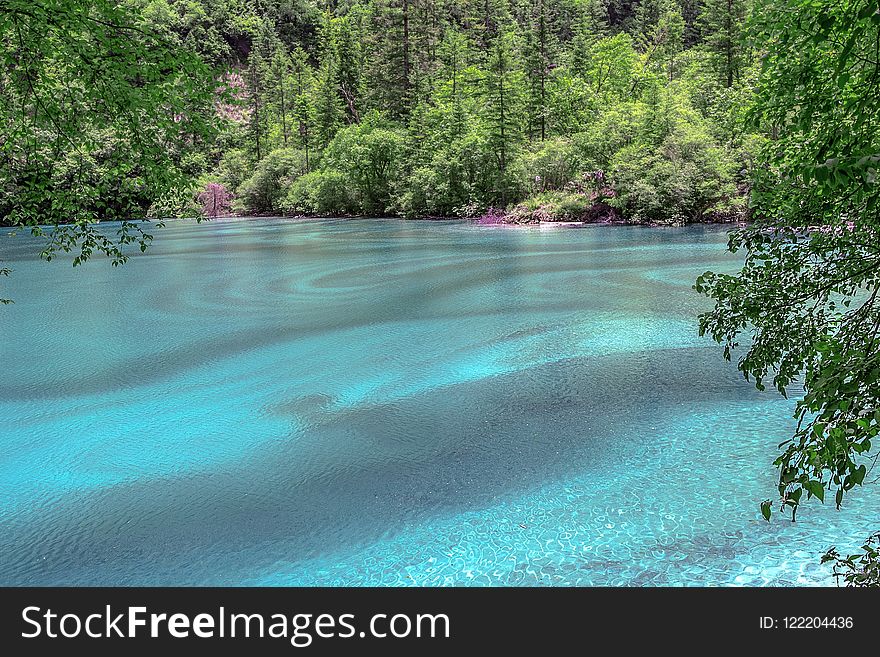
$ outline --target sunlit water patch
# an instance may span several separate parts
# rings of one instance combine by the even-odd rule
[[[780,517],[768,524],[757,513],[757,501],[773,495],[775,446],[791,432],[792,403],[753,389],[696,330],[696,314],[707,306],[689,287],[705,269],[734,270],[738,260],[724,250],[725,230],[716,228],[659,229],[596,227],[574,230],[500,230],[461,223],[378,220],[297,222],[268,219],[197,224],[170,221],[151,250],[118,269],[98,260],[79,268],[39,262],[33,237],[0,238],[0,260],[15,270],[2,291],[17,302],[0,310],[4,338],[0,346],[0,583],[6,584],[783,585],[829,583],[817,555],[829,545],[852,546],[880,524],[874,490],[857,491],[842,511],[810,503],[794,525]]]

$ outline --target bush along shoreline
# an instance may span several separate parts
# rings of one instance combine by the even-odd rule
[[[676,175],[676,185],[650,180],[651,169],[647,168],[642,177],[621,184],[609,179],[602,170],[580,174],[577,180],[567,182],[559,189],[547,188],[508,206],[480,208],[476,203],[442,214],[361,211],[355,196],[357,190],[346,187],[345,179],[320,174],[296,176],[293,183],[288,179],[262,180],[261,193],[276,199],[266,211],[248,212],[251,198],[237,199],[220,183],[207,183],[197,196],[199,214],[207,218],[278,216],[297,218],[335,217],[348,218],[387,216],[417,220],[467,219],[481,225],[589,224],[667,226],[681,226],[689,224],[740,223],[748,220],[748,187],[744,184],[733,186],[721,180],[688,180],[686,175]],[[335,209],[339,194],[346,198],[343,211]],[[243,186],[244,195],[254,195],[251,187]]]
[[[476,219],[480,224],[613,223],[660,225],[739,222],[748,219],[748,153],[762,141],[757,137],[734,148],[719,145],[696,113],[664,114],[678,122],[668,134],[651,138],[654,120],[648,112],[640,125],[631,125],[626,139],[611,135],[609,125],[601,124],[591,132],[578,133],[570,139],[555,138],[521,149],[507,170],[503,188],[479,188],[497,181],[497,172],[475,165],[471,171],[461,171],[462,164],[478,158],[473,151],[459,153],[456,160],[433,161],[431,167],[414,168],[408,157],[406,130],[377,111],[359,123],[339,129],[322,154],[318,165],[302,148],[278,148],[269,153],[254,166],[238,151],[224,155],[215,174],[203,179],[191,211],[206,216],[394,216],[406,218],[451,218]],[[621,141],[625,146],[606,143],[609,139]]]

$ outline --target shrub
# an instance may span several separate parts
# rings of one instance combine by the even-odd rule
[[[222,157],[218,165],[216,178],[228,189],[234,191],[239,189],[246,180],[250,177],[253,172],[253,167],[249,157],[245,151],[241,149],[234,149],[226,152]]]
[[[378,114],[374,113],[367,116],[360,124],[350,125],[338,132],[326,149],[323,158],[324,167],[334,170],[345,177],[357,195],[359,208],[361,212],[381,214],[388,212],[392,207],[392,188],[399,178],[402,170],[401,162],[405,141],[403,132]]]
[[[293,181],[305,173],[305,157],[302,151],[295,149],[278,149],[271,152],[257,164],[252,175],[244,181],[238,190],[236,205],[246,212],[271,212],[281,210],[281,202]]]
[[[170,217],[198,217],[202,215],[201,208],[195,200],[195,190],[187,187],[179,187],[167,190],[164,194],[155,196],[147,212],[148,217],[159,220]]]
[[[281,205],[285,213],[319,215],[355,214],[359,212],[360,206],[357,194],[351,187],[348,176],[334,169],[309,172],[296,179],[290,187]]]
[[[603,109],[585,131],[572,135],[572,155],[575,159],[579,170],[607,169],[618,151],[631,144],[637,139],[641,115],[643,108],[637,103],[623,103]]]
[[[407,217],[430,215],[437,216],[447,216],[453,214],[455,208],[467,202],[468,192],[457,173],[448,169],[457,169],[456,163],[444,158],[435,157],[430,164],[416,168],[408,177],[395,203],[398,209]]]
[[[399,188],[394,207],[406,216],[475,216],[486,209],[486,201],[491,194],[493,182],[484,172],[491,170],[493,154],[487,139],[477,133],[470,133],[454,141],[447,146],[438,150],[429,161],[416,167]]]
[[[196,197],[201,211],[204,216],[210,217],[229,216],[231,209],[231,195],[224,185],[214,182],[208,182]]]
[[[724,150],[713,144],[706,133],[692,126],[686,126],[671,133],[656,150],[645,144],[632,145],[622,149],[613,157],[610,175],[615,194],[610,203],[628,219],[639,222],[682,224],[722,215],[740,205],[736,199],[737,191],[732,181],[734,165],[730,157]]]
[[[530,197],[510,209],[507,214],[507,222],[512,223],[528,223],[588,220],[594,202],[586,195],[578,193],[572,193],[556,191],[549,191]]]
[[[514,165],[522,181],[522,186],[530,195],[553,190],[559,190],[576,177],[579,163],[575,153],[575,149],[569,141],[561,138],[556,138],[542,142],[536,150],[522,152]]]

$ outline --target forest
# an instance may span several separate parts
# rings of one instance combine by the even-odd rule
[[[110,218],[244,214],[433,217],[472,217],[521,223],[567,220],[678,224],[744,218],[749,171],[763,137],[743,118],[755,85],[757,53],[743,36],[749,0],[366,0],[359,2],[304,0],[128,0],[103,6],[117,17],[99,22],[80,19],[76,2],[27,3],[9,0],[5,28],[17,37],[6,48],[7,72],[0,76],[13,115],[33,104],[32,139],[7,141],[6,158],[28,153],[4,180],[0,211],[8,224],[44,222],[47,211]],[[137,99],[89,86],[96,72],[88,66],[102,43],[141,66],[146,58],[160,69],[153,80],[139,80],[129,89]],[[144,92],[153,82],[158,94],[175,84],[177,109],[146,115]],[[21,219],[21,198],[51,190],[52,199],[40,197],[41,218]],[[173,80],[162,77],[161,67],[179,65],[184,75]],[[133,110],[124,122],[113,102]],[[132,152],[149,155],[149,161],[130,162]],[[129,25],[121,35],[106,26]],[[63,33],[76,39],[57,44]]]

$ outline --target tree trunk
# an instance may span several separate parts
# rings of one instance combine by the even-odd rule
[[[541,66],[540,75],[540,138],[542,142],[546,140],[546,119],[545,115],[546,101],[546,75],[547,71],[546,38],[545,11],[544,0],[541,0],[539,20],[540,54],[540,62]]]
[[[726,26],[727,30],[726,47],[727,69],[727,88],[732,87],[734,74],[733,67],[733,8],[732,6],[733,0],[727,0],[727,17]]]
[[[404,98],[408,96],[410,85],[410,79],[411,75],[410,66],[410,47],[409,24],[409,0],[403,0],[402,9],[403,31],[403,82]]]
[[[284,88],[284,72],[283,67],[279,70],[279,86],[282,126],[283,142],[285,149],[288,145],[288,131],[286,110]]]

